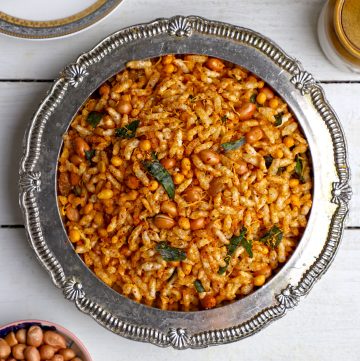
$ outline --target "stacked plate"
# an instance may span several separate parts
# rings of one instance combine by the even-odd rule
[[[67,36],[84,29],[103,19],[120,4],[122,0],[83,0],[79,1],[63,0],[53,0],[50,7],[47,0],[19,0],[15,2],[11,0],[2,0],[0,6],[0,31],[8,35],[25,38],[36,39],[44,39]]]

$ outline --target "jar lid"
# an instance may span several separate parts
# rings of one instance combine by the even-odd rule
[[[337,0],[335,5],[334,18],[334,26],[338,37],[341,43],[345,48],[349,52],[355,57],[360,58],[360,0]]]

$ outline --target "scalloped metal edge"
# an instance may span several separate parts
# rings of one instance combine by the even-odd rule
[[[287,310],[295,307],[299,302],[300,298],[308,294],[314,284],[326,271],[332,262],[340,242],[352,192],[349,183],[350,176],[347,158],[347,149],[343,131],[334,112],[326,100],[321,86],[317,84],[311,74],[303,70],[301,64],[289,56],[270,40],[251,30],[194,16],[176,16],[169,19],[159,19],[147,24],[136,25],[119,31],[109,36],[87,53],[81,54],[75,63],[68,66],[54,85],[34,116],[24,140],[24,153],[20,168],[20,204],[24,215],[28,238],[40,261],[50,274],[55,285],[62,289],[66,298],[75,302],[78,309],[90,315],[100,324],[111,331],[129,339],[151,343],[161,347],[171,346],[176,349],[199,348],[233,342],[247,337],[261,330],[275,320],[284,316]],[[314,106],[326,124],[332,137],[336,165],[339,181],[333,184],[332,202],[338,205],[332,220],[327,241],[322,251],[310,268],[305,272],[300,282],[296,285],[288,285],[276,298],[278,303],[261,311],[254,317],[239,325],[230,328],[206,331],[192,335],[184,328],[170,328],[167,334],[155,329],[127,323],[114,316],[95,302],[87,298],[80,281],[71,276],[66,277],[61,266],[49,249],[43,237],[39,219],[35,194],[41,188],[41,173],[35,170],[39,155],[43,130],[50,116],[62,100],[69,86],[78,87],[88,74],[86,69],[92,64],[99,61],[121,45],[142,38],[148,38],[165,32],[171,36],[184,37],[190,36],[195,32],[209,34],[247,44],[258,49],[270,58],[291,75],[291,82],[303,95],[308,94]]]

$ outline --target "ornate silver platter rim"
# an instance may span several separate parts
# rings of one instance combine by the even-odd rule
[[[135,340],[149,342],[162,347],[172,346],[177,349],[198,348],[237,341],[256,333],[297,305],[301,297],[308,293],[317,279],[325,273],[334,258],[340,242],[351,196],[350,179],[345,138],[337,117],[326,100],[322,88],[309,73],[303,70],[300,63],[290,57],[270,40],[251,30],[194,16],[176,16],[169,19],[158,19],[153,22],[123,29],[105,39],[90,51],[81,55],[74,64],[69,65],[55,82],[33,118],[24,139],[24,153],[20,168],[20,203],[24,216],[27,236],[41,263],[48,271],[55,285],[63,290],[64,296],[75,303],[80,310],[91,315],[96,321],[116,334]],[[217,56],[244,66],[261,77],[278,91],[288,103],[297,117],[308,139],[314,165],[314,202],[308,226],[296,251],[281,271],[266,285],[247,297],[232,304],[209,311],[189,312],[163,311],[136,303],[116,293],[96,278],[73,251],[62,224],[56,205],[56,176],[57,158],[62,144],[61,136],[66,130],[73,116],[89,95],[106,79],[120,70],[127,61],[171,53],[187,53],[192,52]]]
[[[68,36],[91,26],[103,19],[113,11],[123,0],[107,0],[102,3],[99,1],[92,6],[78,14],[75,14],[66,18],[62,19],[47,21],[41,21],[41,22],[23,19],[18,19],[0,11],[0,33],[16,37],[41,40]]]

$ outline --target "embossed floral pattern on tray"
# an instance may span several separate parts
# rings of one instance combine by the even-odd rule
[[[299,63],[291,58],[272,42],[251,30],[193,16],[176,16],[169,19],[160,19],[148,24],[143,24],[122,30],[110,36],[89,52],[80,56],[77,61],[66,68],[54,84],[30,124],[24,144],[24,153],[20,168],[20,202],[30,243],[34,249],[40,261],[48,271],[55,285],[63,290],[64,296],[75,303],[80,310],[92,316],[99,323],[113,332],[133,340],[144,341],[163,347],[171,346],[177,349],[198,348],[238,341],[259,331],[271,322],[283,316],[287,310],[295,307],[303,296],[309,292],[315,282],[327,269],[335,256],[341,237],[351,195],[350,179],[345,139],[336,116],[327,102],[321,87],[308,72],[304,71]],[[70,274],[58,260],[48,239],[44,237],[44,225],[39,215],[40,211],[39,204],[43,186],[53,190],[54,184],[47,185],[48,174],[40,172],[39,163],[43,156],[42,144],[44,140],[44,129],[49,125],[55,112],[62,106],[67,93],[86,87],[92,73],[92,66],[122,49],[123,45],[141,41],[149,46],[149,38],[162,37],[163,46],[177,42],[179,48],[195,39],[200,49],[202,44],[199,36],[217,44],[221,41],[225,44],[233,47],[234,53],[241,46],[256,50],[278,67],[279,71],[288,73],[288,84],[311,104],[315,113],[320,116],[327,128],[331,137],[332,147],[331,151],[338,180],[332,184],[331,197],[328,204],[333,206],[333,214],[321,253],[314,255],[314,263],[303,269],[301,280],[294,284],[289,283],[274,296],[272,301],[251,317],[241,323],[235,323],[230,327],[190,332],[183,325],[190,321],[185,313],[175,316],[182,320],[181,325],[161,330],[146,324],[138,324],[109,310],[86,293],[86,285],[80,277]],[[134,303],[133,307],[142,307]]]

